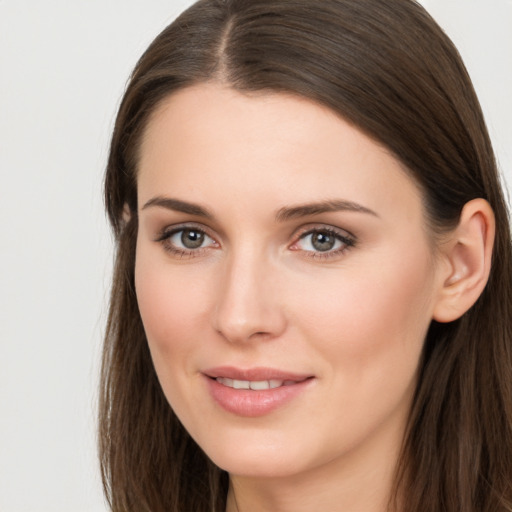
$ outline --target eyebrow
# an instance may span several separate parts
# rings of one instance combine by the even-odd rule
[[[275,218],[277,222],[282,222],[293,219],[303,217],[324,213],[345,211],[362,213],[374,216],[379,217],[377,213],[367,207],[351,201],[339,199],[329,200],[281,208],[276,214]],[[192,215],[213,219],[213,215],[205,208],[197,204],[166,197],[158,196],[146,202],[142,208],[142,210],[155,206]]]
[[[276,220],[279,222],[302,217],[324,213],[345,211],[362,213],[371,215],[376,217],[380,217],[376,212],[362,205],[351,201],[338,199],[333,199],[319,202],[281,208],[276,215]]]
[[[210,219],[214,216],[205,208],[199,205],[172,198],[157,196],[146,202],[142,208],[142,210],[156,206],[171,210],[193,215],[203,217]]]

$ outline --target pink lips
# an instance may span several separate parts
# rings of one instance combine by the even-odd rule
[[[203,372],[211,395],[215,402],[228,412],[241,416],[254,417],[265,415],[284,405],[302,393],[311,383],[314,378],[310,375],[302,375],[269,368],[263,368],[241,369],[227,366],[209,369]]]

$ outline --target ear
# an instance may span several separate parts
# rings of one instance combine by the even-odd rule
[[[450,322],[457,319],[473,306],[484,289],[490,273],[492,253],[495,231],[495,223],[494,214],[488,202],[479,198],[468,202],[463,208],[458,225],[450,234],[447,242],[441,245],[442,260],[447,264],[440,266],[443,270],[442,280],[438,298],[434,308],[433,319],[439,322]]]
[[[132,214],[129,206],[128,203],[124,203],[122,214],[122,218],[124,223],[124,225],[128,224],[131,219]]]

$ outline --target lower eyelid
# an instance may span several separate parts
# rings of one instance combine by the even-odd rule
[[[342,242],[342,246],[336,249],[324,251],[312,250],[304,250],[298,249],[297,251],[301,253],[302,257],[314,259],[319,260],[325,260],[334,259],[342,257],[355,246],[355,242],[351,240],[347,240],[346,242]]]
[[[162,246],[165,251],[176,257],[185,258],[191,258],[201,256],[206,251],[211,248],[215,248],[219,246],[216,240],[202,228],[194,225],[185,225],[183,226],[169,227],[161,231],[154,240]],[[206,245],[201,246],[194,248],[181,247],[171,241],[172,238],[187,230],[197,231],[204,234]]]

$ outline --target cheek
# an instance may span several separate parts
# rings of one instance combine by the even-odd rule
[[[138,249],[135,271],[135,283],[138,304],[150,348],[156,365],[158,357],[165,358],[172,352],[173,358],[193,347],[193,340],[197,341],[197,334],[196,330],[206,319],[205,309],[208,296],[204,288],[205,283],[192,280],[187,273],[182,271],[172,272],[164,258],[147,257],[145,249]]]
[[[401,258],[389,258],[393,263],[365,267],[364,273],[348,268],[346,272],[341,271],[324,283],[316,282],[316,293],[302,294],[303,299],[294,309],[303,312],[301,324],[307,339],[314,340],[315,355],[328,364],[321,366],[326,387],[331,390],[330,424],[338,425],[335,430],[329,429],[326,435],[341,446],[352,447],[382,424],[395,425],[405,420],[415,386],[418,365],[427,329],[430,324],[431,266],[423,254],[422,258],[412,258],[408,264]],[[320,417],[325,413],[323,405],[310,411],[311,417]]]
[[[305,290],[296,290],[293,296],[298,298],[294,310],[305,312],[301,321],[309,336],[318,340],[319,348],[327,353],[330,358],[343,368],[339,376],[350,374],[354,377],[375,379],[389,372],[402,369],[409,375],[415,371],[432,314],[432,284],[433,268],[427,252],[423,249],[412,253],[397,252],[381,258],[378,264],[364,265],[358,260],[358,268],[341,269],[328,276],[322,281],[310,284],[308,294]]]

